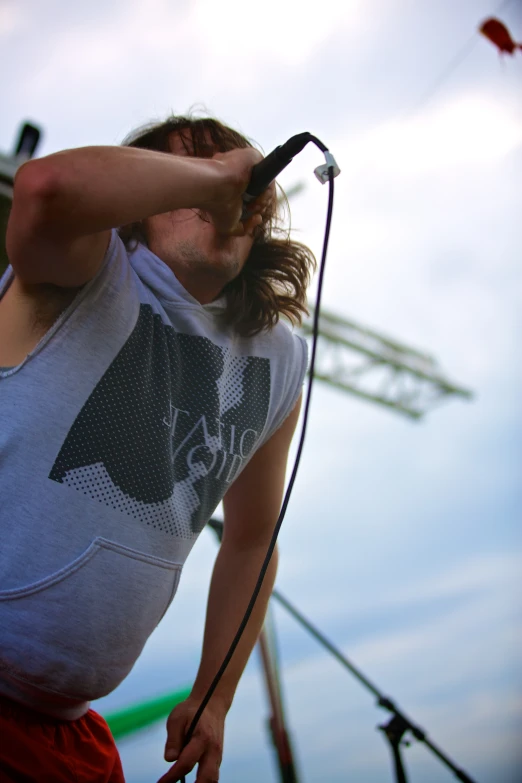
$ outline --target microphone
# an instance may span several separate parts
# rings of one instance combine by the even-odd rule
[[[274,150],[259,163],[253,167],[250,180],[243,197],[244,204],[247,205],[264,191],[276,177],[292,160],[294,156],[300,152],[312,137],[310,133],[305,132],[292,137],[284,144],[279,146]]]

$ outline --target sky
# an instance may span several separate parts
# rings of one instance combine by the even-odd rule
[[[426,731],[431,739],[478,783],[520,783],[522,772],[521,572],[522,368],[520,358],[521,309],[522,53],[503,59],[475,29],[484,18],[496,13],[522,41],[522,3],[481,0],[324,0],[319,4],[270,0],[251,6],[237,0],[92,0],[89,4],[28,0],[0,0],[1,101],[0,150],[8,154],[23,120],[34,120],[45,132],[38,155],[89,144],[118,144],[133,127],[199,106],[255,139],[266,153],[295,133],[310,130],[330,148],[339,165],[323,307],[435,356],[447,378],[473,391],[473,401],[454,399],[417,422],[318,383],[315,387],[304,455],[280,539],[281,558],[277,586],[361,671]],[[393,779],[389,749],[377,726],[388,720],[371,695],[276,604],[273,609],[282,676],[285,707],[301,783],[378,783]],[[217,549],[213,534],[204,530],[187,563],[176,598],[125,683],[95,706],[103,713],[189,685],[197,668],[210,572]],[[247,667],[228,718],[221,779],[227,783],[276,781],[277,772],[266,732],[267,703],[257,650]],[[305,186],[292,201],[293,234],[320,255],[328,194],[312,173],[323,160],[318,150],[308,146],[280,176],[282,187]],[[164,723],[119,743],[128,783],[156,781],[167,768],[163,759]],[[424,745],[415,742],[403,752],[411,782],[438,783],[454,777]]]

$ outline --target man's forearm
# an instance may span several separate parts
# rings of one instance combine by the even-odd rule
[[[209,595],[201,664],[192,691],[192,697],[202,699],[224,659],[243,617],[257,580],[267,549],[259,547],[246,550],[235,550],[222,545],[215,564]],[[271,561],[253,611],[236,651],[213,697],[221,702],[227,710],[231,704],[237,685],[262,628],[268,602],[274,585],[277,567],[277,549]]]
[[[33,192],[40,196],[43,207],[42,218],[51,223],[55,221],[74,235],[92,234],[124,225],[179,208],[202,207],[206,200],[211,201],[217,189],[222,185],[225,172],[218,162],[210,159],[201,159],[127,147],[96,146],[68,150],[27,162],[18,171],[15,179],[14,198],[18,193]]]

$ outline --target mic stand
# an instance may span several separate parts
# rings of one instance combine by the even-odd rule
[[[397,708],[392,700],[384,696],[342,653],[291,604],[275,588],[272,593],[272,598],[276,600],[324,647],[370,691],[377,697],[377,705],[391,712],[392,716],[388,723],[378,727],[384,734],[390,745],[394,764],[397,783],[407,783],[405,770],[401,755],[400,744],[410,744],[402,741],[403,735],[408,731],[419,741],[424,743],[455,775],[463,783],[477,783],[466,772],[458,768],[455,763],[429,740],[426,733],[412,722]],[[207,523],[221,539],[224,524],[220,521],[213,518]]]
[[[396,779],[397,783],[407,783],[407,779],[400,748],[403,735],[408,729],[407,724],[398,716],[394,715],[387,724],[377,726],[385,735],[390,744],[395,770]],[[410,745],[406,741],[405,744]]]
[[[405,732],[410,731],[414,738],[424,743],[455,775],[463,783],[476,783],[466,772],[458,768],[455,763],[429,740],[425,732],[409,720],[395,705],[392,700],[384,696],[354,665],[294,607],[275,589],[271,596],[276,600],[301,624],[346,668],[369,690],[377,697],[377,705],[393,713],[389,723],[378,727],[385,735],[390,744],[395,767],[395,771],[397,783],[408,783],[400,752],[400,745]]]

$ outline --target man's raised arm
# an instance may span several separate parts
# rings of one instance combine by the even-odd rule
[[[242,207],[241,197],[248,183],[252,167],[261,159],[261,154],[250,148],[230,151],[208,160],[128,147],[99,146],[67,150],[27,162],[20,167],[15,178],[13,202],[6,238],[8,258],[19,278],[29,284],[49,283],[66,287],[80,286],[92,278],[100,267],[108,244],[111,229],[181,208],[198,208],[219,214],[222,231],[234,231],[239,223]]]

